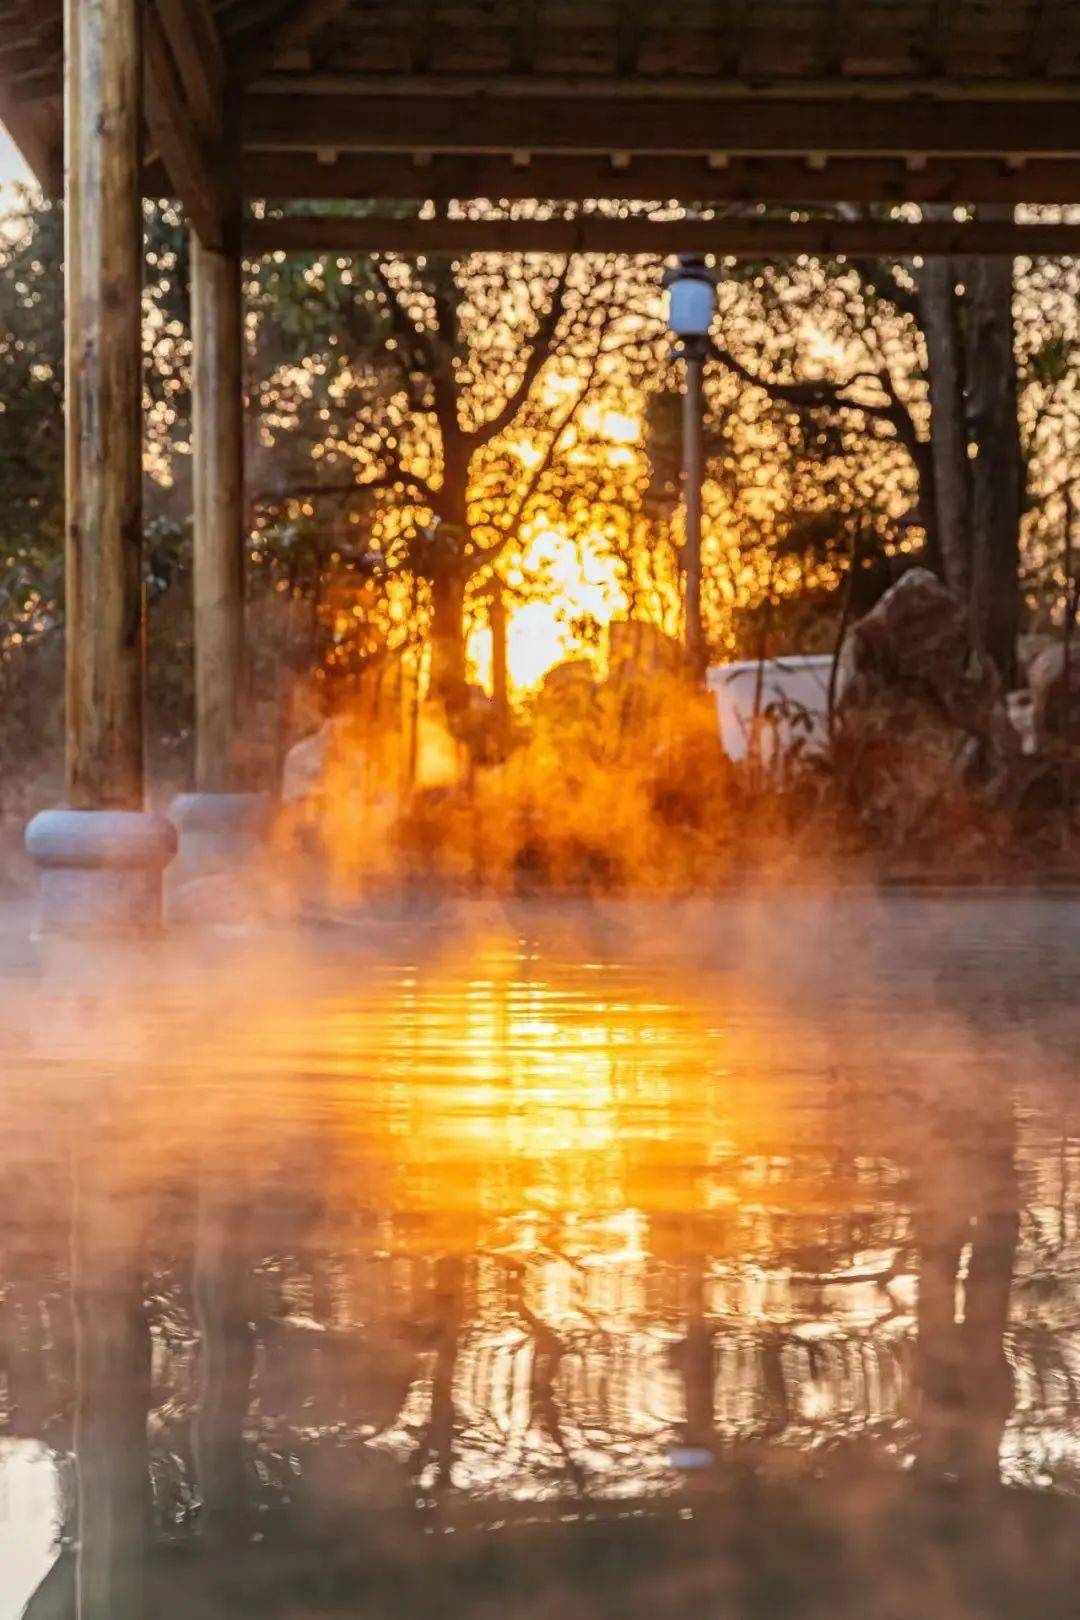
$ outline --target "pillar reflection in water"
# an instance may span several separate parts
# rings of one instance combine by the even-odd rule
[[[151,1341],[145,1306],[144,1259],[144,1206],[131,1172],[132,1134],[119,1132],[80,1155],[75,1174],[71,1279],[75,1340],[75,1404],[74,1441],[77,1494],[76,1598],[78,1620],[140,1620],[145,1613],[145,1568],[150,1520],[150,1485],[147,1421],[151,1403]]]
[[[983,1487],[998,1485],[1001,1441],[1013,1404],[1013,1374],[1004,1348],[1020,1221],[1014,1102],[998,1077],[991,1076],[981,1091],[978,1111],[946,1095],[928,1122],[926,1149],[916,1172],[914,1226],[919,1261],[916,1354],[919,1394],[920,1462],[929,1472]]]
[[[254,1311],[252,1217],[245,1167],[237,1164],[229,1174],[222,1165],[206,1169],[197,1193],[193,1291],[194,1314],[200,1342],[199,1375],[193,1445],[201,1527],[207,1538],[218,1543],[245,1538],[248,1520],[248,1470],[245,1454],[245,1422],[250,1402],[255,1348],[252,1317]]]

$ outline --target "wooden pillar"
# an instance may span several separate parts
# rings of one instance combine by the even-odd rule
[[[244,665],[243,330],[238,210],[235,229],[226,233],[227,247],[209,249],[192,236],[191,277],[193,324],[194,588],[196,723],[196,787],[199,792],[220,793],[237,790],[237,723],[240,710]]]
[[[142,76],[139,0],[65,0],[66,206],[67,783],[69,803],[76,809],[143,808],[143,673],[141,320],[142,240],[141,200]]]

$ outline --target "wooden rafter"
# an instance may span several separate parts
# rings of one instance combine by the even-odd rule
[[[616,71],[621,78],[632,78],[638,71],[641,50],[645,28],[645,21],[643,0],[618,0],[616,36]]]
[[[512,72],[526,74],[534,70],[536,59],[537,33],[537,0],[514,0],[514,19],[511,58]]]
[[[163,28],[155,7],[146,7],[143,38],[146,117],[149,134],[162,159],[175,192],[204,245],[213,246],[221,243],[227,209],[227,190],[220,154],[204,139],[188,101]]]
[[[225,78],[225,63],[217,28],[208,0],[155,0],[163,33],[175,62],[193,118],[204,140],[215,141],[221,139]]]
[[[62,70],[61,59],[30,46],[8,53],[4,65],[3,81],[11,99],[23,103],[32,103],[57,94]]]
[[[749,0],[724,0],[720,9],[723,40],[721,53],[723,73],[737,77],[742,69],[744,26]]]
[[[45,195],[54,196],[59,194],[62,184],[62,131],[59,117],[52,116],[48,107],[40,103],[18,102],[0,83],[0,122],[4,125]]]
[[[937,97],[916,108],[902,98],[853,102],[840,96],[810,101],[761,97],[667,101],[648,99],[623,102],[614,110],[610,99],[584,94],[566,101],[537,95],[492,95],[480,110],[456,96],[253,94],[247,98],[244,117],[248,144],[255,149],[300,150],[463,152],[609,152],[790,154],[1055,157],[1080,155],[1080,123],[1073,100],[1051,98],[1019,108],[1009,100]]]
[[[409,154],[343,153],[332,162],[321,161],[314,153],[255,152],[245,158],[244,189],[247,196],[275,199],[344,200],[357,197],[404,200],[538,197],[570,200],[679,197],[695,202],[936,202],[945,201],[1061,204],[1080,199],[1080,160],[1033,161],[1019,168],[994,159],[942,159],[912,168],[900,157],[839,158],[823,166],[797,157],[733,158],[719,169],[698,156],[637,155],[615,164],[607,156],[539,155],[523,166],[508,155],[439,155],[418,165]]]
[[[832,0],[826,16],[828,25],[825,55],[825,70],[830,75],[843,76],[850,52],[853,33],[862,8],[855,0]]]
[[[434,13],[434,0],[411,0],[410,61],[413,73],[423,74],[427,72],[430,66],[433,37]]]
[[[356,73],[325,64],[318,69],[282,68],[266,74],[254,88],[260,94],[349,95],[439,98],[450,97],[561,99],[566,102],[641,103],[784,102],[843,103],[856,123],[865,105],[900,104],[917,115],[928,105],[1004,102],[1020,105],[1055,100],[1075,104],[1080,95],[1080,79],[1032,79],[1020,74],[1010,78],[956,79],[924,74],[903,79],[847,74],[840,83],[835,76],[749,79],[729,76],[640,74],[631,80],[598,72],[587,76],[536,71],[523,79],[504,72]],[[1080,12],[1076,44],[1080,47]]]
[[[244,82],[250,82],[269,69],[277,59],[305,50],[321,28],[348,7],[348,0],[291,0],[268,27],[260,28],[254,38],[244,37],[234,51],[238,77]]]
[[[915,222],[881,220],[698,218],[658,222],[648,217],[609,218],[593,213],[572,220],[435,218],[422,220],[335,214],[292,214],[249,221],[245,228],[245,248],[254,254],[279,250],[414,254],[489,252],[564,254],[585,252],[667,256],[680,250],[750,257],[811,253],[822,256],[901,257],[913,255],[1073,255],[1080,252],[1080,224],[1018,224],[995,220],[958,223],[950,219]]]
[[[59,97],[61,68],[58,58],[50,64],[47,83],[42,87],[46,97],[51,90],[54,99],[30,98],[22,93],[12,79],[10,54],[0,69],[0,118],[45,194],[58,195],[62,185],[63,152],[63,131]],[[17,0],[8,19],[8,40],[14,54],[24,50],[29,41],[33,61],[54,57],[58,46],[62,49],[62,33],[57,39],[55,21],[31,20],[30,10]]]
[[[422,196],[427,182],[408,168],[410,153],[431,177],[428,195],[681,196],[702,192],[719,200],[775,200],[788,177],[795,200],[1078,201],[1074,167],[1080,156],[1079,0],[881,0],[803,0],[791,6],[791,36],[773,38],[749,0],[699,0],[681,7],[648,9],[642,0],[312,0],[142,0],[153,72],[148,81],[149,150],[167,161],[169,179],[152,163],[146,186],[173,190],[206,222],[230,176],[222,151],[222,107],[229,105],[231,133],[247,115],[245,164],[275,186],[297,181],[292,196]],[[60,0],[0,0],[0,113],[43,183],[54,189],[61,169]],[[875,61],[864,66],[857,24]],[[462,188],[458,168],[478,176]],[[716,180],[700,184],[706,163]]]
[[[1025,70],[1033,76],[1045,74],[1052,63],[1055,45],[1063,19],[1062,9],[1055,0],[1036,0],[1036,6],[1029,32],[1025,54]]]
[[[29,14],[24,5],[9,5],[9,14],[0,21],[0,55],[4,60],[0,72],[6,74],[10,54],[31,51],[39,57],[46,56],[58,58],[63,50],[63,27],[61,18]]]
[[[930,0],[930,13],[923,43],[918,50],[928,72],[943,79],[948,74],[951,57],[956,0]]]

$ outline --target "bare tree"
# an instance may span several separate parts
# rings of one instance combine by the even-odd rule
[[[332,311],[283,334],[283,313],[293,307],[277,285],[268,286],[263,309],[269,365],[260,405],[275,456],[291,445],[291,463],[261,495],[263,511],[279,514],[299,502],[333,507],[362,533],[385,575],[409,576],[426,587],[431,658],[431,690],[453,716],[463,708],[466,691],[466,602],[471,582],[490,571],[553,485],[565,481],[582,407],[602,383],[619,347],[620,274],[617,262],[490,257],[466,261],[339,261],[307,267]]]

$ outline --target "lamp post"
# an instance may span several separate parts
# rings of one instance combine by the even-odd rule
[[[687,370],[683,406],[683,469],[685,512],[685,537],[683,553],[685,650],[690,677],[699,681],[705,673],[705,648],[701,609],[701,545],[702,489],[704,474],[703,439],[703,373],[715,303],[715,277],[700,256],[680,254],[676,265],[665,272],[663,283],[668,293],[668,322]]]

